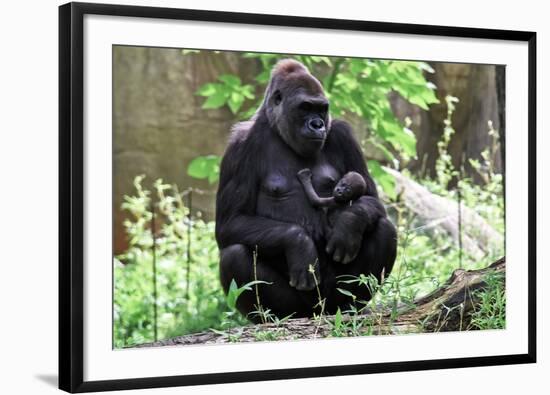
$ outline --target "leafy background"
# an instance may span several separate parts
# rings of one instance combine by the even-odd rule
[[[482,268],[504,254],[504,246],[487,251],[483,257],[469,256],[448,233],[419,221],[396,192],[396,183],[390,169],[424,185],[432,193],[453,201],[457,199],[480,215],[500,234],[504,234],[503,203],[498,114],[503,111],[503,102],[492,111],[481,111],[476,128],[464,124],[462,130],[453,126],[463,101],[436,85],[433,80],[447,81],[446,68],[437,63],[290,55],[306,65],[321,81],[331,102],[331,116],[348,120],[355,127],[369,166],[399,233],[399,249],[396,267],[371,304],[390,308],[406,304],[438,287],[455,268]],[[187,183],[163,181],[171,175],[147,155],[137,160],[138,166],[129,161],[115,167],[115,175],[133,186],[124,193],[115,190],[115,210],[121,209],[124,241],[115,258],[114,347],[126,347],[153,340],[206,330],[220,331],[247,323],[234,309],[236,294],[245,290],[233,289],[227,299],[222,293],[218,278],[218,251],[213,235],[214,224],[210,210],[197,208],[214,195],[219,173],[219,163],[225,142],[202,147],[203,155],[193,155],[178,171],[187,174]],[[239,53],[229,54],[190,50],[162,50],[148,55],[140,70],[145,79],[133,81],[135,85],[123,84],[131,73],[117,74],[117,67],[133,70],[132,58],[123,50],[115,54],[115,144],[123,159],[133,156],[132,146],[154,147],[158,155],[178,164],[180,160],[171,150],[176,146],[206,139],[189,127],[195,122],[184,118],[198,112],[207,125],[219,123],[220,113],[228,121],[224,133],[228,132],[230,124],[251,117],[259,105],[273,64],[283,56],[275,54]],[[500,328],[505,326],[503,283],[498,281],[497,287],[487,294],[484,312],[473,323],[475,329]],[[194,81],[192,95],[185,95],[181,102],[160,105],[164,99],[163,92],[152,89],[143,97],[134,98],[132,91],[148,84],[174,85],[181,75]],[[475,70],[462,79],[474,81],[466,87],[455,86],[457,91],[464,94],[467,107],[481,99],[485,107],[494,106],[494,85],[473,84],[477,79],[495,75]],[[432,170],[420,166],[418,141],[423,139],[427,115],[442,113],[436,127]],[[485,138],[477,139],[477,154],[465,158],[466,149],[453,154],[453,142],[464,138],[472,128]],[[196,82],[205,55],[214,60],[215,65],[231,66],[232,62],[242,66],[232,73],[215,68],[207,80]],[[143,125],[158,125],[153,134],[148,128],[143,141],[132,142],[132,132]],[[163,133],[179,133],[167,146],[159,145]],[[185,125],[183,132],[168,123],[169,117],[177,117],[173,124]],[[123,110],[135,114],[134,118],[119,120]],[[353,331],[337,330],[335,336],[355,335]],[[171,62],[186,66],[180,69],[165,66]],[[150,103],[140,111],[135,111],[143,101]],[[164,55],[170,62],[159,61]],[[274,319],[264,312],[263,318]]]

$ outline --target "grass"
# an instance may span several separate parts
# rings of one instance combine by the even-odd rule
[[[490,329],[505,329],[506,325],[506,305],[505,280],[503,275],[498,273],[488,275],[485,280],[487,285],[484,289],[476,291],[477,295],[480,299],[480,303],[476,306],[471,318],[470,326],[473,329],[485,330]]]

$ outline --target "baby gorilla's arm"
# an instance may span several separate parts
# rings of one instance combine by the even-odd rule
[[[312,206],[317,207],[331,207],[335,205],[334,197],[320,198],[314,189],[311,181],[312,175],[311,170],[306,168],[301,170],[296,174],[301,183],[305,191],[306,195]]]

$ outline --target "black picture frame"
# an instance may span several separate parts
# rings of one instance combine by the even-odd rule
[[[69,3],[59,7],[59,388],[69,392],[84,392],[255,381],[376,373],[531,363],[536,362],[536,70],[536,33],[532,32],[362,21],[288,16],[119,5],[80,3]],[[83,321],[84,311],[83,296],[84,276],[83,267],[84,197],[83,193],[84,175],[83,161],[84,147],[83,124],[83,39],[83,19],[86,14],[196,21],[344,30],[483,39],[519,41],[528,43],[528,204],[528,304],[528,353],[522,354],[383,363],[238,372],[92,381],[84,381]]]

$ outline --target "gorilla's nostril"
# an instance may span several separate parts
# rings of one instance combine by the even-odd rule
[[[324,127],[324,123],[322,119],[318,118],[315,118],[309,121],[309,127],[314,130],[319,130],[323,128]]]

